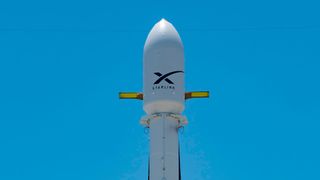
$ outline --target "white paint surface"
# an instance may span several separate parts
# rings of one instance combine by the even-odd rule
[[[150,123],[150,180],[179,180],[179,156],[178,133],[178,122],[175,118],[170,117],[168,113],[161,113],[161,115],[156,118],[152,119]]]
[[[171,23],[163,19],[155,25],[150,32],[144,46],[143,69],[143,79],[144,109],[148,115],[159,112],[166,112],[181,113],[184,109],[185,96],[184,81],[184,51],[182,42],[178,33]],[[156,83],[161,77],[167,74],[167,78],[163,78],[160,82]]]

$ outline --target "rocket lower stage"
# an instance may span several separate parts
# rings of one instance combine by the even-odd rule
[[[178,135],[179,121],[170,115],[170,113],[159,113],[158,115],[150,120],[150,126],[149,124],[150,132],[150,146],[149,179],[152,180],[180,180],[180,161],[179,152]]]

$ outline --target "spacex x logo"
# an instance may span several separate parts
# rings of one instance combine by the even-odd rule
[[[162,74],[159,72],[157,72],[153,73],[159,77],[154,83],[154,84],[158,84],[162,81],[164,80],[168,83],[170,84],[174,84],[168,77],[174,74],[179,73],[183,73],[183,71],[172,71],[174,72],[170,72],[166,74]]]

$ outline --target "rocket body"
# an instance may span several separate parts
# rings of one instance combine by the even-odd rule
[[[136,99],[143,100],[143,108],[147,115],[141,118],[140,123],[147,128],[149,128],[150,136],[150,148],[148,180],[181,180],[180,165],[180,159],[178,133],[178,129],[188,123],[186,118],[181,114],[185,107],[185,100],[193,98],[202,98],[209,97],[209,91],[203,91],[185,92],[184,77],[184,48],[180,37],[173,25],[164,19],[155,24],[149,33],[144,46],[143,59],[143,93],[137,92],[119,92],[119,99]]]
[[[144,109],[147,114],[151,116],[149,124],[150,132],[150,148],[149,171],[149,180],[180,180],[180,174],[179,149],[178,136],[179,120],[172,115],[179,115],[184,109],[185,96],[184,79],[184,51],[182,42],[178,33],[171,23],[163,19],[155,25],[150,32],[145,43],[143,59],[143,79],[144,83],[143,92]]]
[[[148,36],[144,46],[143,63],[143,79],[144,109],[147,114],[151,114],[164,112],[181,113],[184,109],[185,96],[184,81],[184,51],[181,39],[178,33],[171,23],[163,19],[153,27]]]
[[[172,118],[169,113],[160,113],[158,116],[151,120],[150,127],[150,146],[149,169],[149,176],[150,180],[180,180],[180,171],[179,152],[178,131],[177,133],[178,121]]]

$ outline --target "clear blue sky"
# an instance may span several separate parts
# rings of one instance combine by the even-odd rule
[[[281,0],[255,1],[251,0],[203,1],[86,1],[0,1],[0,180],[7,180],[140,180],[147,179],[148,136],[139,124],[140,117],[144,115],[141,101],[121,101],[117,99],[119,91],[140,91],[142,87],[142,55],[144,42],[149,31],[156,22],[164,17],[174,24],[181,36],[185,46],[186,80],[187,90],[210,90],[211,99],[188,100],[185,113],[190,123],[181,135],[182,180],[319,180],[320,158],[320,18],[319,3],[315,0]]]

